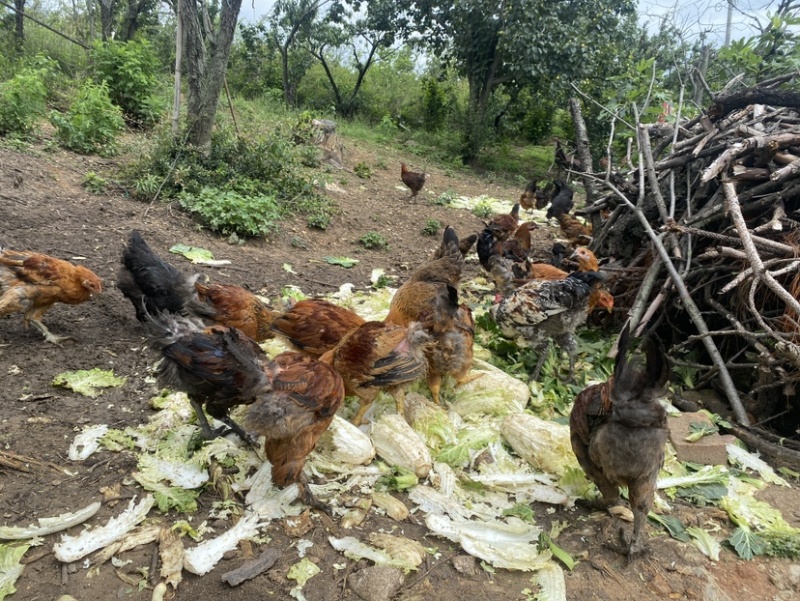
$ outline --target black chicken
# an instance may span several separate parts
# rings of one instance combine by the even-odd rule
[[[627,486],[634,522],[631,539],[623,551],[630,559],[645,550],[646,546],[641,539],[647,514],[654,499],[657,477],[664,460],[664,447],[667,437],[666,412],[657,399],[665,393],[669,371],[667,360],[661,345],[651,338],[633,340],[627,325],[620,336],[614,373],[606,382],[589,386],[576,396],[570,418],[571,445],[581,466],[602,493],[602,506],[609,507],[620,504],[619,486]]]
[[[558,218],[560,214],[565,214],[570,212],[574,206],[574,199],[573,201],[574,192],[567,182],[560,180],[555,180],[555,184],[557,191],[546,213],[546,217],[548,220],[554,217]]]

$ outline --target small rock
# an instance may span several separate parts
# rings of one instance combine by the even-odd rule
[[[361,570],[349,576],[347,582],[356,594],[365,601],[389,601],[404,582],[403,572],[398,568],[383,566],[372,566]]]
[[[793,564],[788,566],[789,581],[796,591],[800,591],[800,565],[796,564]]]
[[[468,555],[460,555],[452,558],[452,563],[455,570],[461,574],[468,576],[474,576],[478,574],[478,567],[476,559],[472,556]]]

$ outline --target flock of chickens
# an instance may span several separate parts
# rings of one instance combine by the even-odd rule
[[[542,196],[549,196],[548,216],[569,224],[573,192],[565,182],[556,182],[554,190],[544,193],[531,184],[511,213],[493,217],[482,231],[460,241],[452,226],[445,229],[440,247],[427,262],[417,268],[396,293],[384,321],[367,321],[348,309],[320,299],[303,299],[279,314],[243,287],[201,282],[199,276],[187,276],[154,253],[138,231],[132,231],[123,253],[116,286],[130,300],[152,346],[163,357],[156,371],[160,385],[187,393],[206,438],[233,432],[252,444],[262,436],[276,486],[298,483],[306,504],[326,509],[311,493],[303,472],[304,462],[348,394],[358,397],[360,406],[352,421],[359,425],[381,389],[395,397],[398,413],[403,414],[405,386],[424,378],[438,404],[443,377],[450,376],[458,383],[468,381],[473,355],[474,323],[470,307],[459,299],[459,286],[466,254],[476,243],[479,260],[496,284],[497,293],[491,313],[504,336],[523,338],[542,351],[533,377],[537,379],[551,338],[569,355],[571,377],[575,367],[575,330],[595,307],[611,309],[614,299],[602,286],[604,277],[592,252],[579,245],[572,255],[579,268],[570,274],[555,266],[528,260],[533,223],[519,223],[519,209],[542,205]],[[666,414],[657,400],[666,386],[667,364],[661,345],[651,339],[634,339],[626,329],[621,336],[614,374],[607,382],[588,387],[576,397],[570,420],[572,446],[581,466],[600,489],[603,508],[621,503],[618,486],[627,486],[635,519],[632,538],[619,549],[630,558],[643,551],[642,528],[654,495],[655,481],[664,456]],[[53,343],[61,342],[40,320],[53,303],[79,304],[102,292],[102,282],[91,270],[43,254],[0,249],[0,317],[19,311]],[[257,343],[277,335],[296,349],[269,359]],[[236,423],[228,413],[236,405],[249,405],[243,425]],[[226,425],[212,430],[204,411]],[[577,244],[584,231],[571,238]]]

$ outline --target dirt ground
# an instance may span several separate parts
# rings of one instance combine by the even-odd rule
[[[307,229],[303,219],[285,224],[274,238],[233,245],[203,229],[173,205],[137,203],[119,191],[94,195],[80,185],[89,170],[112,180],[122,161],[43,151],[38,145],[23,152],[0,149],[0,245],[15,249],[30,249],[81,262],[102,276],[107,290],[93,302],[77,306],[56,305],[43,320],[54,333],[76,338],[60,347],[45,343],[36,330],[25,331],[19,314],[0,321],[0,460],[15,456],[31,459],[15,469],[0,461],[0,515],[5,525],[26,525],[36,519],[75,510],[103,497],[99,489],[119,483],[124,504],[141,490],[129,477],[137,462],[131,453],[101,451],[79,464],[66,459],[67,447],[83,425],[104,423],[116,428],[143,423],[152,412],[146,401],[157,391],[145,378],[156,357],[147,347],[130,305],[114,287],[121,249],[131,228],[139,229],[155,250],[187,271],[191,268],[181,257],[165,252],[176,242],[206,248],[232,264],[224,268],[197,267],[214,281],[237,283],[274,299],[283,285],[296,284],[309,294],[334,292],[345,281],[366,289],[372,268],[380,267],[401,278],[428,256],[440,239],[420,234],[427,220],[434,218],[464,234],[478,231],[482,222],[469,212],[430,204],[430,200],[447,190],[472,196],[483,194],[512,200],[521,189],[487,182],[475,176],[450,176],[433,168],[425,193],[413,205],[399,186],[399,160],[415,161],[396,149],[371,149],[350,143],[347,163],[389,164],[391,169],[376,168],[368,181],[343,171],[338,192],[329,192],[343,210],[326,232]],[[651,540],[652,554],[629,565],[604,544],[617,535],[609,516],[578,509],[556,510],[544,505],[535,507],[537,519],[571,522],[557,542],[581,561],[566,576],[568,600],[656,599],[753,600],[796,599],[800,593],[800,569],[789,561],[761,558],[747,563],[725,549],[719,562],[711,563],[697,549],[659,534]],[[428,535],[421,516],[415,513],[400,525],[371,511],[361,527],[342,533],[336,523],[313,512],[313,529],[303,536],[315,542],[309,556],[322,570],[303,589],[307,600],[359,599],[347,582],[371,564],[346,559],[328,545],[328,535],[362,537],[375,530],[397,531],[441,552],[406,577],[394,599],[449,600],[530,599],[531,574],[501,570],[491,574],[470,558],[452,561],[465,553],[446,541]],[[138,590],[136,568],[152,564],[155,544],[124,553],[130,564],[115,568],[108,562],[91,578],[83,565],[62,566],[48,551],[60,535],[51,535],[30,552],[14,598],[29,601],[51,601],[66,593],[78,600],[150,599],[151,590]],[[245,543],[203,578],[186,573],[176,595],[180,599],[287,599],[294,582],[286,578],[287,569],[298,560],[292,537],[280,522],[268,527],[269,545],[282,552],[273,569],[233,589],[219,577],[268,546]],[[50,384],[60,371],[109,367],[128,378],[123,388],[109,389],[94,400]],[[800,496],[796,486],[790,489],[768,487],[764,493],[792,525],[800,527]],[[701,509],[675,501],[676,514],[686,523],[708,526],[728,522],[715,509]],[[389,242],[388,250],[365,251],[355,241],[367,231],[379,231]],[[320,261],[325,255],[344,255],[360,259],[358,266],[348,270]],[[202,494],[196,524],[204,518],[217,494],[212,489]],[[89,523],[100,524],[120,511],[121,505],[106,504]],[[546,249],[555,233],[544,227],[538,233],[537,246]],[[292,264],[295,275],[284,270],[283,263]]]

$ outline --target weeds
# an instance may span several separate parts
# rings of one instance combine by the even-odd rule
[[[358,241],[365,248],[369,250],[375,250],[373,249],[384,250],[388,248],[388,243],[384,237],[379,233],[374,231],[370,231],[361,236]]]
[[[441,222],[435,219],[427,219],[426,223],[421,232],[423,235],[430,236],[436,236],[442,226]]]

